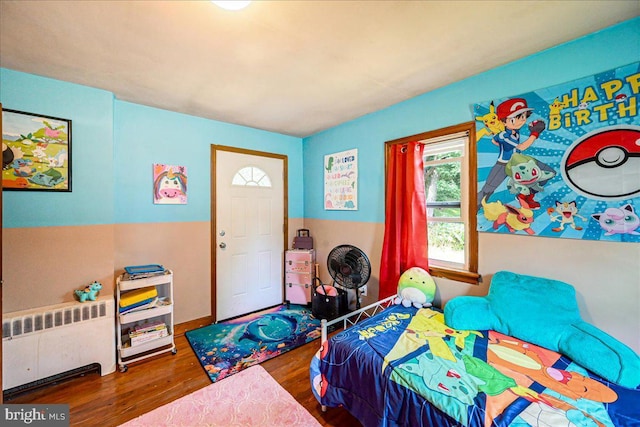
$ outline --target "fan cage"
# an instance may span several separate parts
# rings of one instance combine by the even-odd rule
[[[327,266],[330,274],[336,284],[347,289],[357,289],[365,285],[369,280],[371,273],[371,264],[366,254],[360,249],[352,245],[339,245],[330,252],[327,259]]]

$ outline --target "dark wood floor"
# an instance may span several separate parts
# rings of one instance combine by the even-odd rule
[[[117,426],[133,418],[211,384],[210,380],[203,369],[185,337],[184,332],[207,324],[207,318],[175,326],[175,339],[178,350],[176,356],[169,353],[130,365],[125,373],[116,372],[102,377],[97,374],[91,374],[35,390],[4,402],[9,404],[18,403],[45,404],[70,404],[70,426]],[[261,364],[302,406],[303,406],[324,426],[337,426],[353,427],[362,425],[343,408],[329,408],[324,414],[312,393],[309,378],[309,362],[317,350],[319,344],[317,340]]]

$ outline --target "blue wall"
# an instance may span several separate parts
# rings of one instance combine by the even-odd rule
[[[303,189],[301,180],[296,179],[302,172],[302,158],[301,139],[143,106],[116,100],[115,107],[115,157],[114,180],[117,191],[115,197],[115,223],[210,221],[211,189],[210,169],[212,144],[238,147],[287,155],[289,168],[289,201],[289,218],[301,218],[303,214]],[[153,163],[187,166],[188,179],[188,205],[154,205],[152,170]]]
[[[285,154],[289,157],[289,216],[368,222],[384,222],[384,141],[467,121],[473,120],[472,105],[476,102],[520,93],[560,83],[640,60],[640,17],[428,93],[333,128],[303,140],[296,138],[147,107],[116,100],[110,92],[0,68],[0,102],[7,108],[64,118],[72,120],[72,193],[61,193],[4,191],[4,228],[142,222],[205,221],[210,220],[210,144],[217,144]],[[323,155],[353,148],[359,148],[359,209],[355,211],[325,211],[323,207]],[[152,205],[152,163],[180,164],[188,167],[189,177],[189,203],[185,206]]]
[[[304,170],[305,218],[367,222],[384,222],[384,142],[444,127],[474,120],[472,108],[474,103],[517,94],[569,81],[640,60],[640,18],[636,18],[617,25],[466,79],[365,116],[304,139]],[[325,211],[323,204],[324,181],[323,164],[325,155],[357,147],[359,168],[358,211]]]
[[[0,68],[0,100],[4,108],[68,119],[72,121],[71,147],[72,175],[72,193],[54,192],[4,191],[3,196],[3,226],[7,228],[153,222],[210,221],[210,145],[215,144],[238,147],[287,155],[289,168],[289,218],[303,218],[303,204],[302,161],[302,139],[186,115],[115,100],[112,93],[88,87]],[[187,205],[153,205],[152,166],[153,162],[187,166],[189,180]]]
[[[5,228],[24,227],[58,226],[112,223],[114,190],[113,179],[113,95],[109,92],[5,69],[0,69],[0,101],[5,108],[72,120],[71,144],[72,192],[3,191],[3,224]]]

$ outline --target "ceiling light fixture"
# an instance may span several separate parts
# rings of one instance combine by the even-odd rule
[[[251,2],[251,0],[211,0],[214,4],[224,9],[229,10],[239,10],[243,9],[248,6]]]

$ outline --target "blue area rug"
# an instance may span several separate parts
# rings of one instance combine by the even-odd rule
[[[187,331],[185,335],[203,367],[213,383],[246,368],[277,356],[320,337],[320,320],[313,317],[310,308],[293,304],[288,307],[283,305],[220,323],[210,325],[191,331]]]

